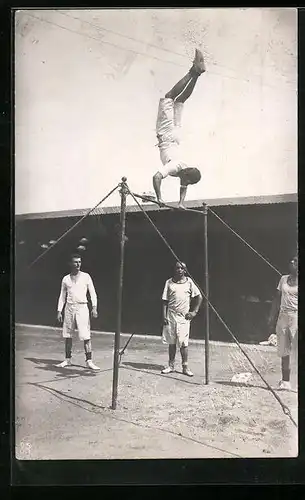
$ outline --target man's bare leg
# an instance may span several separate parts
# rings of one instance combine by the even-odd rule
[[[282,379],[280,383],[280,388],[283,389],[289,390],[291,389],[290,380],[290,357],[291,356],[287,355],[281,358]]]
[[[181,102],[183,103],[189,98],[193,91],[197,81],[199,75],[192,71],[192,68],[170,91],[165,94],[165,97],[172,99],[177,102]]]
[[[166,98],[170,98],[178,102],[182,102],[183,103],[189,98],[193,91],[196,84],[198,78],[202,73],[206,71],[203,58],[201,52],[196,49],[196,53],[194,61],[192,66],[188,73],[165,95]]]
[[[161,373],[166,374],[168,374],[174,371],[174,366],[176,354],[176,344],[169,344],[168,350],[169,356],[169,363],[168,367],[164,368]]]
[[[65,341],[65,360],[59,364],[58,363],[57,367],[64,368],[71,365],[72,349],[72,338],[66,338]]]
[[[174,100],[172,101],[183,103],[189,98],[193,91],[199,76],[206,71],[204,60],[202,53],[196,48],[195,55],[192,67],[189,71],[170,91],[166,93],[165,97]],[[153,185],[156,196],[160,206],[164,206],[164,202],[161,195],[161,186],[163,178],[162,174],[158,171],[153,177]],[[183,205],[183,200],[185,197],[185,186],[180,193],[180,203],[179,205],[181,209]]]
[[[188,367],[188,347],[186,346],[181,346],[180,350],[182,361],[183,374],[184,374],[191,377],[194,375]]]
[[[100,370],[100,368],[93,363],[92,358],[92,347],[91,340],[89,339],[85,340],[84,341],[84,349],[85,351],[86,363],[88,367],[89,368],[96,371]]]

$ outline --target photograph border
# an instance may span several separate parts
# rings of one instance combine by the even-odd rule
[[[28,8],[19,6],[2,9],[1,24],[2,42],[5,48],[2,52],[4,70],[1,84],[5,106],[2,138],[7,159],[6,166],[3,170],[2,195],[1,225],[3,242],[1,247],[2,273],[2,305],[0,310],[2,330],[1,364],[3,387],[1,393],[1,466],[4,471],[9,456],[9,470],[4,477],[9,477],[9,484],[14,486],[97,485],[222,485],[236,484],[240,485],[263,484],[305,484],[304,425],[304,377],[299,376],[299,458],[277,459],[225,459],[129,460],[19,461],[14,456],[14,268],[14,91],[14,35],[12,31],[13,25],[11,8]],[[304,130],[303,117],[305,86],[304,65],[300,63],[305,56],[305,9],[301,8],[298,13],[298,72],[299,76],[298,91],[299,104],[298,123],[299,149],[298,154],[300,167],[303,159]],[[299,349],[299,374],[304,375],[304,342],[300,334]],[[299,214],[299,254],[303,248]],[[299,168],[299,199],[300,201],[301,172]],[[303,271],[300,265],[300,276]],[[65,7],[70,7],[66,2]],[[192,5],[187,8],[196,7]],[[300,319],[302,325],[302,315]]]

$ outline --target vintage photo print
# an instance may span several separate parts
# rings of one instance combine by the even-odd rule
[[[298,456],[298,367],[297,98],[297,8],[236,8],[144,9],[23,9],[14,11],[15,187],[15,458],[28,461],[56,460],[293,458]]]

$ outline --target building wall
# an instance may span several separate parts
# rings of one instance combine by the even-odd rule
[[[184,142],[181,155],[187,162],[200,165],[203,175],[203,181],[189,189],[188,199],[295,193],[297,189],[296,131],[297,85],[296,9],[233,9],[220,9],[77,11],[17,11],[16,16],[15,58],[16,136],[16,213],[51,211],[94,206],[125,174],[133,191],[148,191],[152,189],[151,178],[159,164],[155,133],[155,124],[158,101],[189,68],[196,45],[201,47],[206,55],[208,72],[199,79],[193,95],[185,106],[183,121]],[[177,180],[172,178],[164,181],[164,195],[167,200],[177,200]],[[117,193],[106,203],[113,206],[120,201]]]
[[[40,260],[29,269],[27,267],[41,252],[40,244],[56,238],[74,223],[72,218],[22,221],[17,226],[16,265],[16,322],[56,326],[56,310],[61,278],[68,272],[68,258],[77,246],[80,238],[87,237],[89,242],[83,257],[83,269],[92,275],[99,298],[99,320],[93,320],[93,328],[108,331],[116,330],[118,273],[119,267],[119,239],[116,226],[119,221],[119,214],[89,217],[62,240]],[[210,213],[208,223],[210,300],[238,338],[244,341],[264,339],[267,335],[266,316],[279,279],[278,275]],[[122,331],[143,334],[159,334],[161,322],[161,296],[165,280],[171,276],[175,261],[165,245],[140,212],[127,215],[127,237],[124,273],[123,310]],[[296,251],[297,230],[296,225],[296,203],[285,204],[220,207],[214,210],[282,273],[287,273],[289,260]],[[149,214],[181,260],[186,262],[190,271],[200,286],[204,287],[203,217],[197,214],[156,211]],[[211,339],[229,340],[227,332],[211,311]],[[204,339],[204,307],[192,325],[191,337]],[[245,300],[251,296],[258,298],[260,303],[250,303]]]

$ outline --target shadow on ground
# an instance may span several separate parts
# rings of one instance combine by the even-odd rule
[[[128,366],[130,366],[137,369],[144,369],[160,371],[164,368],[164,365],[155,364],[145,363],[128,362],[124,362],[121,364]]]
[[[148,375],[164,377],[170,379],[180,382],[193,385],[202,385],[202,384],[193,380],[187,380],[185,375],[182,375],[182,372],[175,371],[172,375],[166,374],[166,375],[161,373],[161,369],[163,369],[165,365],[152,365],[140,363],[135,363],[128,362],[122,363],[122,367],[128,370],[132,370],[144,373]],[[154,366],[156,371],[151,371],[147,370],[148,366]],[[173,376],[176,374],[178,376]],[[142,366],[142,368],[139,367]]]
[[[216,446],[209,443],[204,440],[199,440],[189,436],[184,435],[180,432],[175,432],[169,429],[151,426],[145,422],[134,421],[117,416],[113,413],[102,413],[109,419],[111,419],[138,427],[172,435],[181,439],[199,444],[211,449],[219,451],[236,458],[242,458],[242,456],[233,452]],[[52,388],[40,383],[30,383],[30,384],[57,397],[61,402],[69,403],[88,412],[101,415],[101,410],[109,410],[112,408],[96,404],[91,401],[66,394],[65,392]],[[83,406],[83,402],[87,407]]]
[[[262,385],[257,384],[241,383],[234,382],[228,381],[217,381],[216,379],[215,383],[217,384],[234,387],[241,387],[245,388],[246,387],[250,388],[263,389],[268,391],[270,390],[269,387]],[[273,390],[275,391],[279,391],[279,389],[277,388],[272,387]],[[292,390],[288,392],[297,393],[297,391],[296,390]]]
[[[56,366],[61,360],[48,359],[34,358],[24,358],[29,361],[30,361],[36,365],[35,368],[39,370],[44,370],[42,371],[57,373],[57,376],[62,377],[81,375],[87,377],[97,376],[95,375],[105,371],[109,371],[111,369],[100,370],[96,372],[91,370],[85,366],[81,365],[73,364],[69,367],[63,368]]]
[[[244,387],[253,388],[264,389],[269,390],[267,387],[262,385],[256,384],[245,383],[228,381],[220,380],[215,380],[214,383],[220,385],[228,386],[233,387],[239,387],[246,388]]]
[[[88,400],[69,395],[65,392],[59,390],[52,387],[50,387],[40,383],[29,383],[29,385],[31,385],[57,396],[57,397],[63,401],[68,402],[73,402],[84,403],[100,410],[106,409],[106,407],[104,406],[98,405]],[[77,406],[78,406],[84,410],[94,413],[96,413],[95,412],[89,409],[79,405],[76,403],[71,403]]]
[[[51,365],[55,365],[58,363],[60,363],[60,360],[41,358],[26,357],[23,359],[30,361],[35,364],[42,364]]]

